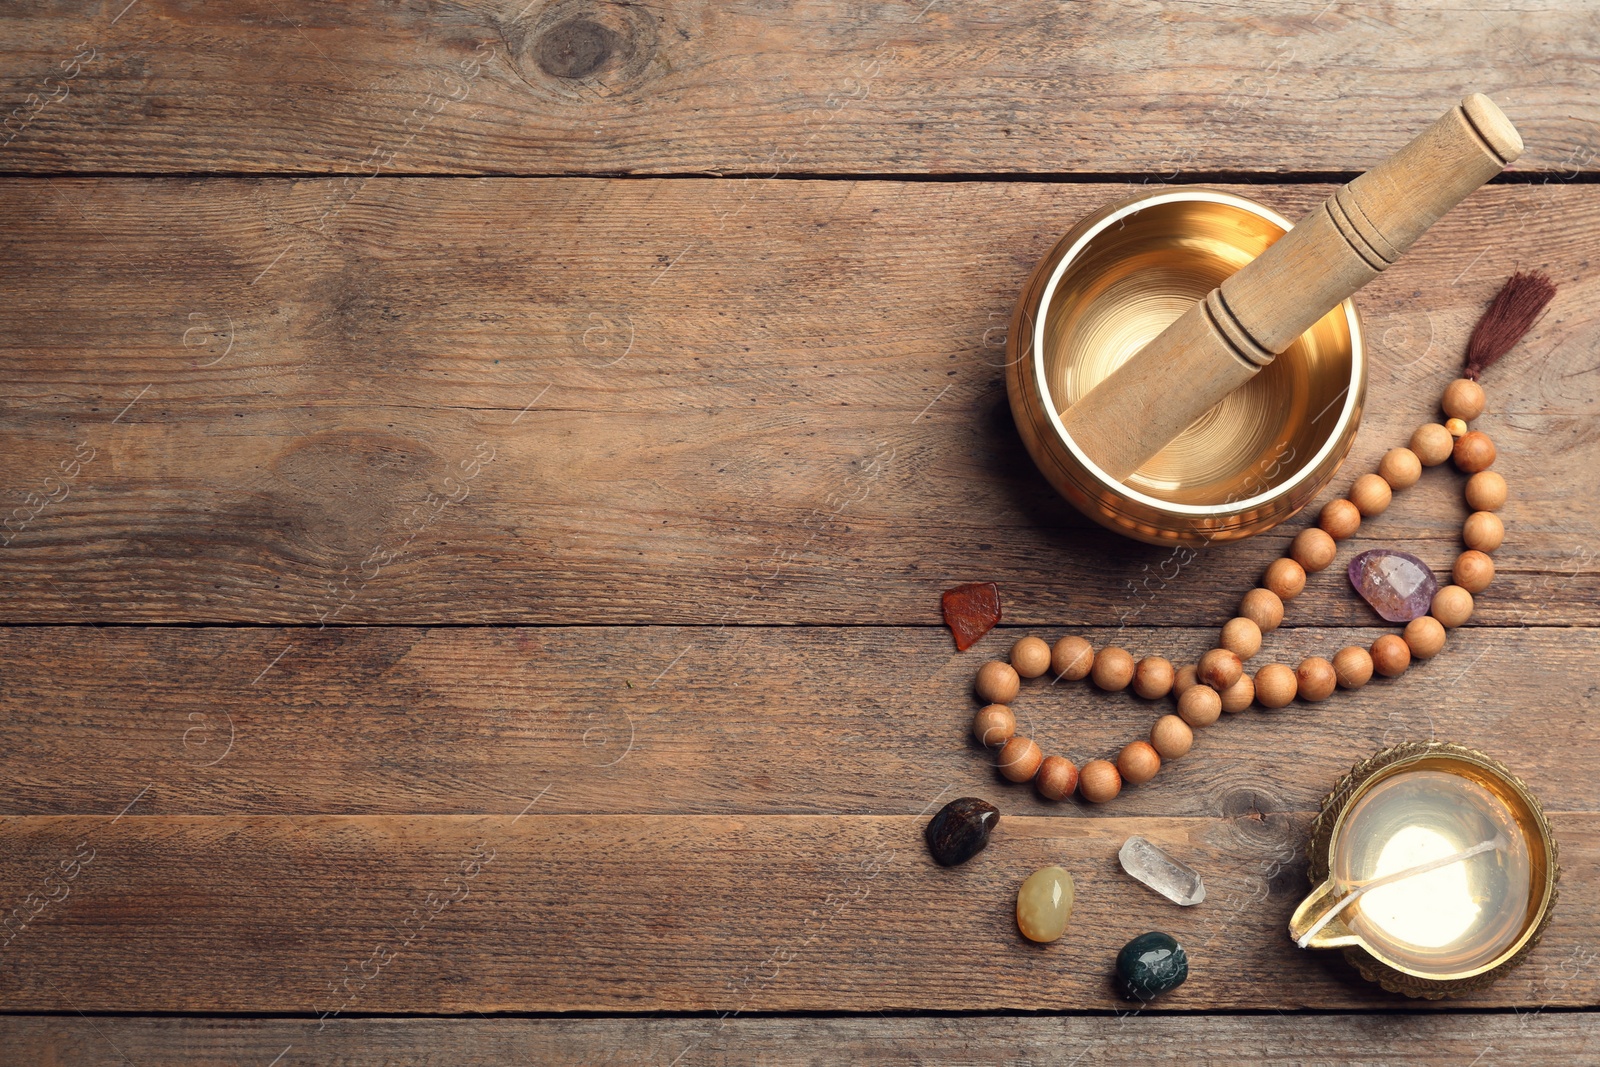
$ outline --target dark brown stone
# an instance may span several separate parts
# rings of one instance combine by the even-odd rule
[[[991,804],[978,798],[964,797],[955,800],[944,806],[928,823],[925,834],[930,852],[937,862],[946,866],[960,865],[970,859],[987,845],[991,832],[998,822],[999,810]]]

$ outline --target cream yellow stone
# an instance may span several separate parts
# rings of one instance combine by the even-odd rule
[[[1022,934],[1031,940],[1044,943],[1053,942],[1062,936],[1070,918],[1074,900],[1074,884],[1070,875],[1061,867],[1049,866],[1034,872],[1023,884],[1018,893],[1017,906],[1017,923]]]

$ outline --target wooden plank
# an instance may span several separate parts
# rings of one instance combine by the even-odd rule
[[[913,173],[1036,172],[1115,173],[1355,171],[1381,160],[1468,91],[1486,90],[1504,104],[1529,146],[1519,168],[1562,176],[1597,168],[1595,68],[1600,29],[1584,3],[1546,5],[1535,20],[1510,3],[1475,4],[1470,12],[1440,0],[1375,12],[1339,3],[1060,5],[877,3],[677,2],[645,9],[595,0],[476,0],[443,8],[417,0],[374,8],[290,0],[202,8],[121,1],[66,10],[12,5],[1,23],[6,168],[17,170],[263,171],[463,173]]]
[[[570,816],[533,813],[523,816],[13,817],[0,821],[0,885],[21,913],[0,974],[0,995],[10,1011],[265,1012],[317,1015],[523,1011],[1074,1010],[1118,1007],[1108,971],[1117,949],[1137,932],[1164,928],[1189,945],[1190,981],[1148,1011],[1393,1007],[1395,999],[1354,978],[1339,959],[1296,949],[1284,928],[1307,885],[1293,846],[1306,820],[1110,818],[1009,818],[982,859],[956,869],[938,868],[925,852],[919,816]],[[1600,995],[1591,930],[1600,918],[1600,813],[1557,815],[1565,889],[1536,960],[1453,1007],[1593,1007]],[[1048,948],[1022,940],[1014,925],[1015,890],[1028,873],[1050,862],[1073,871],[1078,893],[1070,936]],[[1209,877],[1207,902],[1180,910],[1121,873],[1115,851],[1134,832],[1173,848]]]
[[[1317,1063],[1461,1065],[1481,1056],[1481,1062],[1593,1063],[1600,1054],[1600,1023],[1594,1013],[1542,1012],[1521,1014],[1411,1014],[1255,1016],[1132,1014],[1118,1016],[903,1018],[493,1018],[333,1019],[320,1028],[315,1020],[48,1016],[0,1016],[0,1037],[22,1062],[78,1067],[132,1063],[159,1063],[198,1067],[275,1062],[277,1067],[329,1062],[349,1067],[395,1063],[473,1067],[511,1063],[756,1063],[772,1067],[817,1064],[821,1048],[835,1061],[910,1067],[927,1063],[933,1049],[941,1062],[984,1063],[1068,1062],[1077,1054],[1098,1065],[1225,1065],[1245,1061],[1265,1067],[1300,1067],[1312,1049]]]
[[[51,628],[0,628],[0,750],[7,754],[2,814],[117,814],[137,798],[129,814],[518,814],[536,799],[537,812],[580,814],[904,814],[958,795],[988,796],[1010,816],[1207,816],[1224,820],[1311,812],[1350,764],[1391,743],[1437,737],[1490,751],[1522,775],[1553,811],[1592,811],[1600,726],[1592,677],[1596,631],[1549,628],[1457,630],[1446,653],[1398,678],[1317,704],[1231,716],[1199,737],[1195,751],[1105,809],[1052,804],[994,774],[991,756],[970,740],[971,680],[979,662],[1004,652],[1020,630],[996,631],[967,654],[955,653],[946,634],[934,629],[738,628],[720,636],[692,628],[342,629],[325,631]],[[1081,763],[1143,736],[1170,704],[1038,680],[1014,703],[1025,732]],[[1098,644],[1120,641],[1139,653],[1198,654],[1211,632],[1132,628],[1087,633]],[[1266,656],[1292,662],[1379,633],[1306,628],[1270,636]]]
[[[1126,189],[1105,185],[766,182],[742,192],[719,181],[376,180],[354,187],[339,181],[13,181],[0,183],[2,431],[0,479],[10,506],[2,581],[12,621],[885,623],[937,625],[937,592],[959,580],[1000,579],[1009,620],[1026,623],[1219,625],[1293,530],[1189,557],[1089,529],[1035,473],[1011,425],[1001,380],[1003,324],[1028,268],[1077,217]],[[1600,624],[1593,542],[1600,499],[1576,488],[1600,460],[1593,361],[1600,283],[1589,268],[1600,190],[1495,186],[1470,199],[1361,296],[1375,361],[1365,423],[1349,466],[1362,471],[1428,417],[1484,302],[1513,267],[1544,265],[1564,288],[1550,312],[1509,362],[1491,372],[1491,431],[1514,489],[1498,580],[1477,617],[1496,624]],[[1403,546],[1444,570],[1456,551],[1457,475],[1438,470],[1349,547]],[[1332,572],[1313,583],[1290,622],[1360,623],[1371,617]],[[1325,185],[1247,189],[1293,217],[1327,194]]]

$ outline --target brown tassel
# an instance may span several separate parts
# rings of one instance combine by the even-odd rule
[[[1508,352],[1525,335],[1556,293],[1556,287],[1544,272],[1518,272],[1513,274],[1495,297],[1475,328],[1469,340],[1464,377],[1476,381],[1483,371]]]

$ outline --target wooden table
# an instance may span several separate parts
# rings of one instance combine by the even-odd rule
[[[0,630],[1,1060],[7,1064],[1229,1062],[1588,1062],[1600,1060],[1600,803],[1597,306],[1600,302],[1600,24],[1592,5],[1280,3],[1070,4],[468,0],[457,4],[78,2],[0,12],[6,121],[0,169],[5,624]],[[1475,89],[1491,93],[1523,131],[1529,151],[1359,297],[1374,357],[1365,421],[1346,470],[1360,472],[1429,418],[1486,300],[1514,268],[1544,268],[1562,291],[1525,343],[1490,376],[1489,430],[1513,490],[1497,582],[1439,659],[1324,703],[1230,717],[1156,780],[1097,810],[1004,785],[966,735],[973,670],[1030,631],[1192,659],[1302,521],[1244,544],[1173,554],[1091,527],[1049,490],[1018,443],[1002,386],[1004,323],[1027,270],[1080,215],[1162,181],[1222,183],[1295,217]],[[1525,777],[1554,815],[1565,866],[1556,920],[1531,961],[1489,990],[1439,1005],[1383,995],[1331,956],[1297,951],[1283,929],[1306,884],[1300,845],[1321,796],[1351,763],[1390,742],[1433,737],[1488,749]],[[1086,760],[1144,733],[1154,709],[1073,686],[1018,702],[1045,748]],[[1312,582],[1265,653],[1291,663],[1384,633],[1335,571]],[[1438,470],[1352,544],[1404,547],[1443,570],[1457,549],[1459,478]],[[1172,931],[1194,959],[1187,985],[1140,1012],[1113,996],[1108,973],[1117,947],[1146,928]],[[933,807],[975,793],[1006,812],[997,843],[965,868],[936,869],[919,837]],[[1020,879],[1049,861],[1073,871],[1080,898],[1068,937],[1046,948],[1021,941],[1010,913]],[[1132,832],[1161,843],[1205,872],[1209,899],[1180,911],[1119,873],[1114,852]],[[1006,625],[961,655],[939,622],[939,592],[972,579],[1000,583]]]

